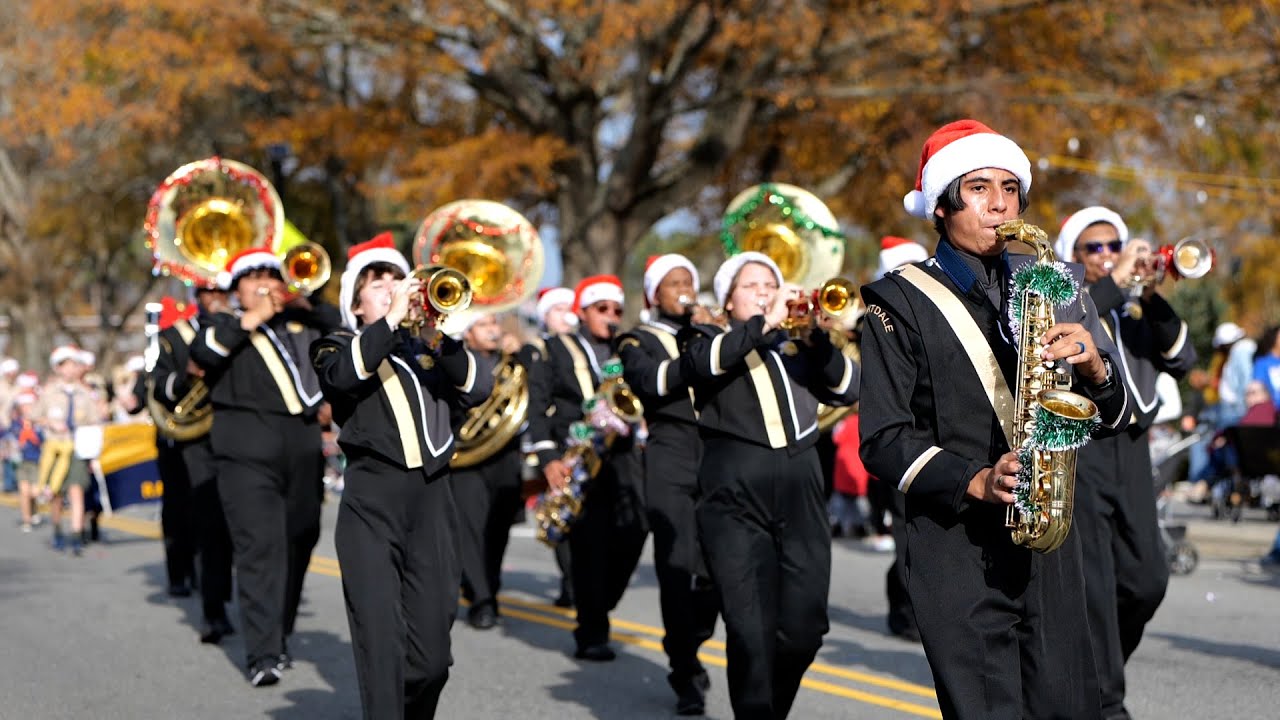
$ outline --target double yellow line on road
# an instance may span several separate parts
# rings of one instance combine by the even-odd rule
[[[927,718],[942,718],[936,705],[925,705],[837,684],[813,675],[880,688],[927,699],[936,703],[936,694],[932,688],[904,681],[815,662],[810,667],[802,686],[820,692]],[[503,616],[565,630],[572,630],[576,626],[574,611],[557,607],[550,603],[533,601],[503,593],[499,598]],[[617,618],[611,618],[613,641],[660,653],[664,652],[661,641],[665,631],[661,628]],[[698,659],[709,665],[726,667],[725,643],[713,639],[704,643]],[[335,559],[313,555],[310,570],[319,574],[340,578],[340,567]]]

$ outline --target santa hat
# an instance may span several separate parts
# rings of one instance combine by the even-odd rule
[[[1030,189],[1032,180],[1030,161],[1021,148],[1009,138],[998,134],[982,123],[968,118],[947,124],[935,131],[924,143],[914,191],[904,195],[903,204],[908,213],[919,218],[928,219],[933,218],[938,199],[952,181],[972,171],[989,167],[1006,170],[1016,176],[1025,192]]]
[[[351,247],[348,253],[347,264],[340,281],[339,305],[344,323],[354,331],[358,326],[358,321],[352,310],[352,306],[355,300],[355,284],[366,267],[377,262],[389,263],[401,269],[407,276],[410,271],[408,260],[396,249],[393,236],[390,232],[379,234],[370,240]]]
[[[700,287],[699,273],[693,263],[683,255],[672,253],[659,256],[652,256],[648,258],[643,278],[644,296],[646,306],[653,306],[656,302],[656,291],[662,280],[674,269],[683,268],[689,271],[692,277],[693,289],[695,294],[699,291]]]
[[[96,364],[96,356],[92,351],[82,350],[79,353],[78,361],[83,365],[89,368],[93,368]]]
[[[227,288],[232,287],[240,277],[251,271],[261,269],[273,269],[279,271],[281,267],[281,261],[269,248],[261,247],[254,247],[242,250],[231,257],[226,265],[226,275],[219,275],[218,284],[220,288],[224,283]]]
[[[879,279],[889,272],[907,264],[925,261],[928,257],[928,251],[920,244],[905,238],[890,236],[884,236],[881,241],[881,250],[879,254],[879,264],[874,279]]]
[[[16,359],[10,357],[6,357],[2,360],[0,360],[0,374],[5,375],[13,374],[19,372],[20,366]]]
[[[545,326],[545,317],[552,307],[562,304],[572,305],[575,294],[572,289],[564,287],[543,288],[538,292],[535,312],[539,323]]]
[[[50,366],[55,368],[67,360],[81,362],[81,352],[77,347],[70,345],[57,346],[51,353],[50,358]]]
[[[753,262],[764,265],[770,269],[775,276],[780,286],[783,282],[783,276],[776,263],[768,256],[762,253],[753,251],[746,251],[733,256],[720,265],[713,279],[713,288],[717,304],[723,308],[726,303],[734,280],[742,268],[747,264]]]
[[[18,375],[15,381],[17,387],[25,389],[33,389],[39,386],[39,377],[36,372],[28,371]]]
[[[1091,206],[1080,210],[1070,216],[1064,221],[1054,248],[1058,261],[1072,262],[1076,244],[1081,233],[1087,228],[1096,223],[1106,223],[1114,226],[1123,247],[1129,238],[1129,230],[1123,220],[1116,212],[1101,206]]]
[[[577,313],[584,308],[599,302],[608,301],[613,301],[623,306],[625,297],[621,280],[613,275],[597,275],[585,278],[578,283],[575,289],[572,310]]]

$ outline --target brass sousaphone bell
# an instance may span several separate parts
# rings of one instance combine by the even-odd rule
[[[494,314],[510,310],[532,297],[541,281],[545,262],[542,241],[533,226],[522,214],[507,206],[493,201],[472,199],[452,202],[432,212],[423,220],[415,239],[413,253],[416,274],[423,279],[423,290],[414,313],[417,317],[443,319],[466,312]],[[487,459],[514,439],[527,418],[529,400],[526,370],[512,357],[506,355],[494,370],[495,387],[489,399],[471,410],[457,433],[453,467],[467,467]]]

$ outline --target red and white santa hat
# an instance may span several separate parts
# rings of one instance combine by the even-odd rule
[[[1013,141],[975,120],[965,119],[947,124],[935,131],[924,143],[914,191],[904,195],[903,204],[908,213],[918,218],[931,219],[937,206],[937,200],[951,182],[974,170],[991,167],[1006,170],[1018,178],[1024,192],[1030,190],[1032,179],[1030,161],[1022,149]]]
[[[674,253],[648,257],[643,279],[645,307],[650,307],[656,303],[656,291],[662,280],[674,269],[683,268],[689,271],[692,277],[694,295],[700,290],[700,280],[698,271],[692,262],[685,256]]]
[[[737,254],[724,261],[718,269],[713,279],[713,289],[717,303],[723,308],[726,303],[735,278],[745,265],[752,262],[764,265],[770,269],[775,276],[780,287],[783,282],[783,276],[777,264],[768,256],[763,253],[752,251],[745,251]]]
[[[889,272],[907,264],[928,260],[928,252],[924,246],[909,239],[893,236],[884,236],[881,241],[881,250],[879,254],[879,264],[874,279],[879,279]]]
[[[585,278],[578,283],[575,289],[572,310],[577,313],[584,308],[599,302],[608,301],[613,301],[623,306],[625,297],[621,280],[613,275],[596,275]]]
[[[228,261],[225,274],[220,274],[217,280],[217,286],[230,289],[240,277],[251,271],[261,269],[273,269],[279,271],[281,267],[281,261],[271,249],[266,247],[253,247],[242,250],[231,257]]]
[[[33,389],[38,387],[40,383],[38,374],[32,371],[19,373],[15,381],[16,387],[23,389]]]
[[[69,360],[79,362],[83,361],[80,349],[73,345],[63,345],[54,348],[50,355],[49,363],[52,368],[56,368],[62,363]]]
[[[349,249],[346,267],[341,277],[339,303],[344,323],[353,330],[357,329],[358,321],[352,310],[352,306],[355,300],[355,284],[366,267],[375,262],[383,262],[399,267],[406,275],[411,271],[406,257],[396,249],[394,239],[391,233],[382,233],[367,241],[353,246]]]
[[[573,289],[565,287],[542,288],[538,293],[535,311],[540,324],[545,325],[546,314],[557,305],[564,304],[572,306],[575,294]]]
[[[1090,226],[1099,223],[1106,223],[1114,226],[1122,245],[1126,244],[1129,238],[1129,229],[1119,214],[1103,206],[1091,206],[1082,209],[1068,217],[1063,223],[1054,248],[1058,261],[1073,262],[1075,247],[1081,233]]]
[[[78,361],[87,368],[93,369],[96,365],[96,356],[92,351],[86,350],[81,350],[78,357]]]

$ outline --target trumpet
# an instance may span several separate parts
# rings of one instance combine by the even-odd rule
[[[1162,245],[1152,253],[1139,258],[1135,265],[1134,272],[1122,288],[1126,290],[1129,297],[1123,307],[1125,314],[1135,319],[1141,319],[1143,313],[1139,300],[1148,287],[1157,286],[1171,273],[1175,279],[1189,278],[1196,279],[1204,277],[1214,266],[1214,252],[1204,241],[1188,237],[1175,244]]]
[[[281,259],[281,273],[289,293],[308,296],[331,279],[332,266],[327,251],[317,243],[307,241],[293,246],[284,253]]]
[[[819,317],[834,318],[842,317],[857,305],[857,288],[852,282],[844,278],[837,277],[826,281],[817,289],[799,299],[787,301],[788,315],[781,323],[781,328],[787,332],[790,339],[797,340],[804,336],[818,321]]]
[[[411,310],[401,322],[401,326],[420,333],[425,327],[438,325],[441,319],[445,316],[465,310],[471,305],[473,294],[471,284],[466,275],[456,269],[435,265],[424,265],[413,269],[412,276],[421,280],[422,284],[411,305]]]

